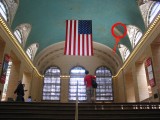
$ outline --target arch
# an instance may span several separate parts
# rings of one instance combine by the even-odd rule
[[[127,25],[127,33],[133,49],[137,44],[142,36],[142,31],[137,27],[133,25]]]
[[[14,31],[14,35],[15,35],[17,39],[20,44],[23,44],[22,37],[22,35],[19,29],[17,29]]]
[[[145,0],[142,2],[144,4],[139,4],[139,6],[144,22],[147,29],[153,20],[154,20],[158,13],[160,8],[158,7],[157,7],[157,11],[155,11],[156,6],[158,6],[159,6],[160,2],[157,1]]]
[[[39,45],[38,43],[34,43],[28,47],[26,51],[27,54],[29,58],[33,61],[33,60],[38,49]]]
[[[86,87],[84,83],[85,68],[84,68],[80,66],[76,66],[74,67],[70,70],[70,74],[69,87],[69,93],[68,97],[69,101],[75,101],[76,99],[76,94],[78,88],[78,100],[81,101],[85,101],[87,100],[86,93]]]
[[[43,92],[43,98],[41,99],[45,100],[49,100],[58,101],[60,100],[60,86],[61,88],[60,83],[60,78],[61,72],[59,68],[55,66],[51,66],[53,67],[50,67],[45,70],[44,77]]]
[[[123,44],[119,44],[118,47],[120,53],[122,58],[123,62],[127,59],[130,54],[130,50],[124,45]]]
[[[116,36],[125,36],[122,39],[121,38],[118,44],[120,43],[123,44],[128,47],[129,50],[130,49],[131,50],[134,48],[132,47],[131,41],[129,37],[130,37],[129,35],[133,35],[133,33],[130,34],[128,34],[129,31],[128,31],[129,29],[127,28],[127,24],[124,24],[125,25],[126,29],[124,28],[124,26],[121,25],[118,25],[114,28],[114,32],[116,34]],[[125,32],[125,31],[127,31]],[[126,34],[126,35],[125,35]],[[127,34],[128,34],[128,35]]]
[[[153,3],[150,9],[148,16],[148,25],[150,25],[154,19],[155,19],[158,14],[160,14],[160,2],[153,2]]]
[[[20,25],[15,28],[14,32],[18,30],[21,35],[21,41],[22,41],[21,44],[24,49],[26,42],[27,39],[31,30],[31,25],[27,23],[24,23]],[[19,39],[17,38],[17,39]],[[17,37],[17,36],[16,36]]]
[[[31,48],[29,47],[26,51],[27,54],[30,59],[32,59],[32,54],[33,52]]]
[[[71,66],[80,65],[84,65],[85,67],[85,59],[86,61],[93,60],[89,63],[92,64],[98,65],[96,66],[95,67],[96,70],[97,66],[101,66],[97,64],[102,64],[107,66],[111,69],[113,74],[115,74],[120,67],[121,67],[122,63],[123,63],[121,58],[120,55],[116,54],[113,54],[113,50],[107,46],[104,45],[96,42],[93,42],[94,48],[94,56],[90,57],[81,57],[81,59],[78,58],[80,57],[65,56],[64,53],[64,42],[61,42],[51,45],[36,55],[36,58],[34,59],[34,63],[41,73],[43,74],[44,69],[51,65],[56,64],[61,67],[62,69],[65,65],[64,72],[65,75],[67,70],[68,72],[71,67]],[[57,63],[60,61],[61,61],[61,64]],[[70,64],[65,64],[65,63],[69,62]],[[92,74],[94,72],[93,70]]]
[[[7,23],[9,19],[8,13],[9,13],[7,4],[6,3],[4,0],[0,0],[0,13],[3,18]]]
[[[97,68],[96,71],[96,80],[98,84],[98,86],[96,90],[96,101],[113,101],[113,93],[112,74],[110,69],[109,69],[105,66],[101,66]]]
[[[6,8],[7,12],[7,23],[11,26],[13,20],[19,5],[19,0],[1,0],[4,4]]]

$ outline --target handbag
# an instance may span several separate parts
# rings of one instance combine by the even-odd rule
[[[93,88],[97,88],[98,85],[95,79],[94,78],[90,79],[92,80],[92,86]]]

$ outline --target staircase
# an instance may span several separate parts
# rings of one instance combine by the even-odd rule
[[[110,120],[139,119],[151,120],[154,119],[160,120],[160,103],[79,103],[78,106],[78,120]],[[0,102],[0,120],[33,120],[31,119],[38,120],[75,120],[75,103],[62,103],[42,102]]]
[[[160,103],[150,103],[152,104],[144,103],[109,103],[103,104],[105,103],[90,104],[82,103],[84,104],[79,104],[79,120],[112,120],[117,120],[134,119],[145,119],[150,120],[155,119],[160,120]]]

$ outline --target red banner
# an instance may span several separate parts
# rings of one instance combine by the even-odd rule
[[[150,58],[148,58],[145,63],[145,65],[147,73],[147,77],[149,81],[149,83],[151,87],[155,86],[155,81],[153,69],[152,64],[152,59]]]
[[[9,59],[10,61],[10,56],[6,54],[4,57],[4,59],[2,69],[0,80],[1,83],[4,84],[5,84],[6,76],[7,71],[8,67]]]

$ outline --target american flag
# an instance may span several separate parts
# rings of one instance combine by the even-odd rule
[[[90,20],[66,20],[66,35],[65,48],[64,53],[65,55],[69,55],[86,56],[92,56],[93,54],[92,36],[92,21]]]

